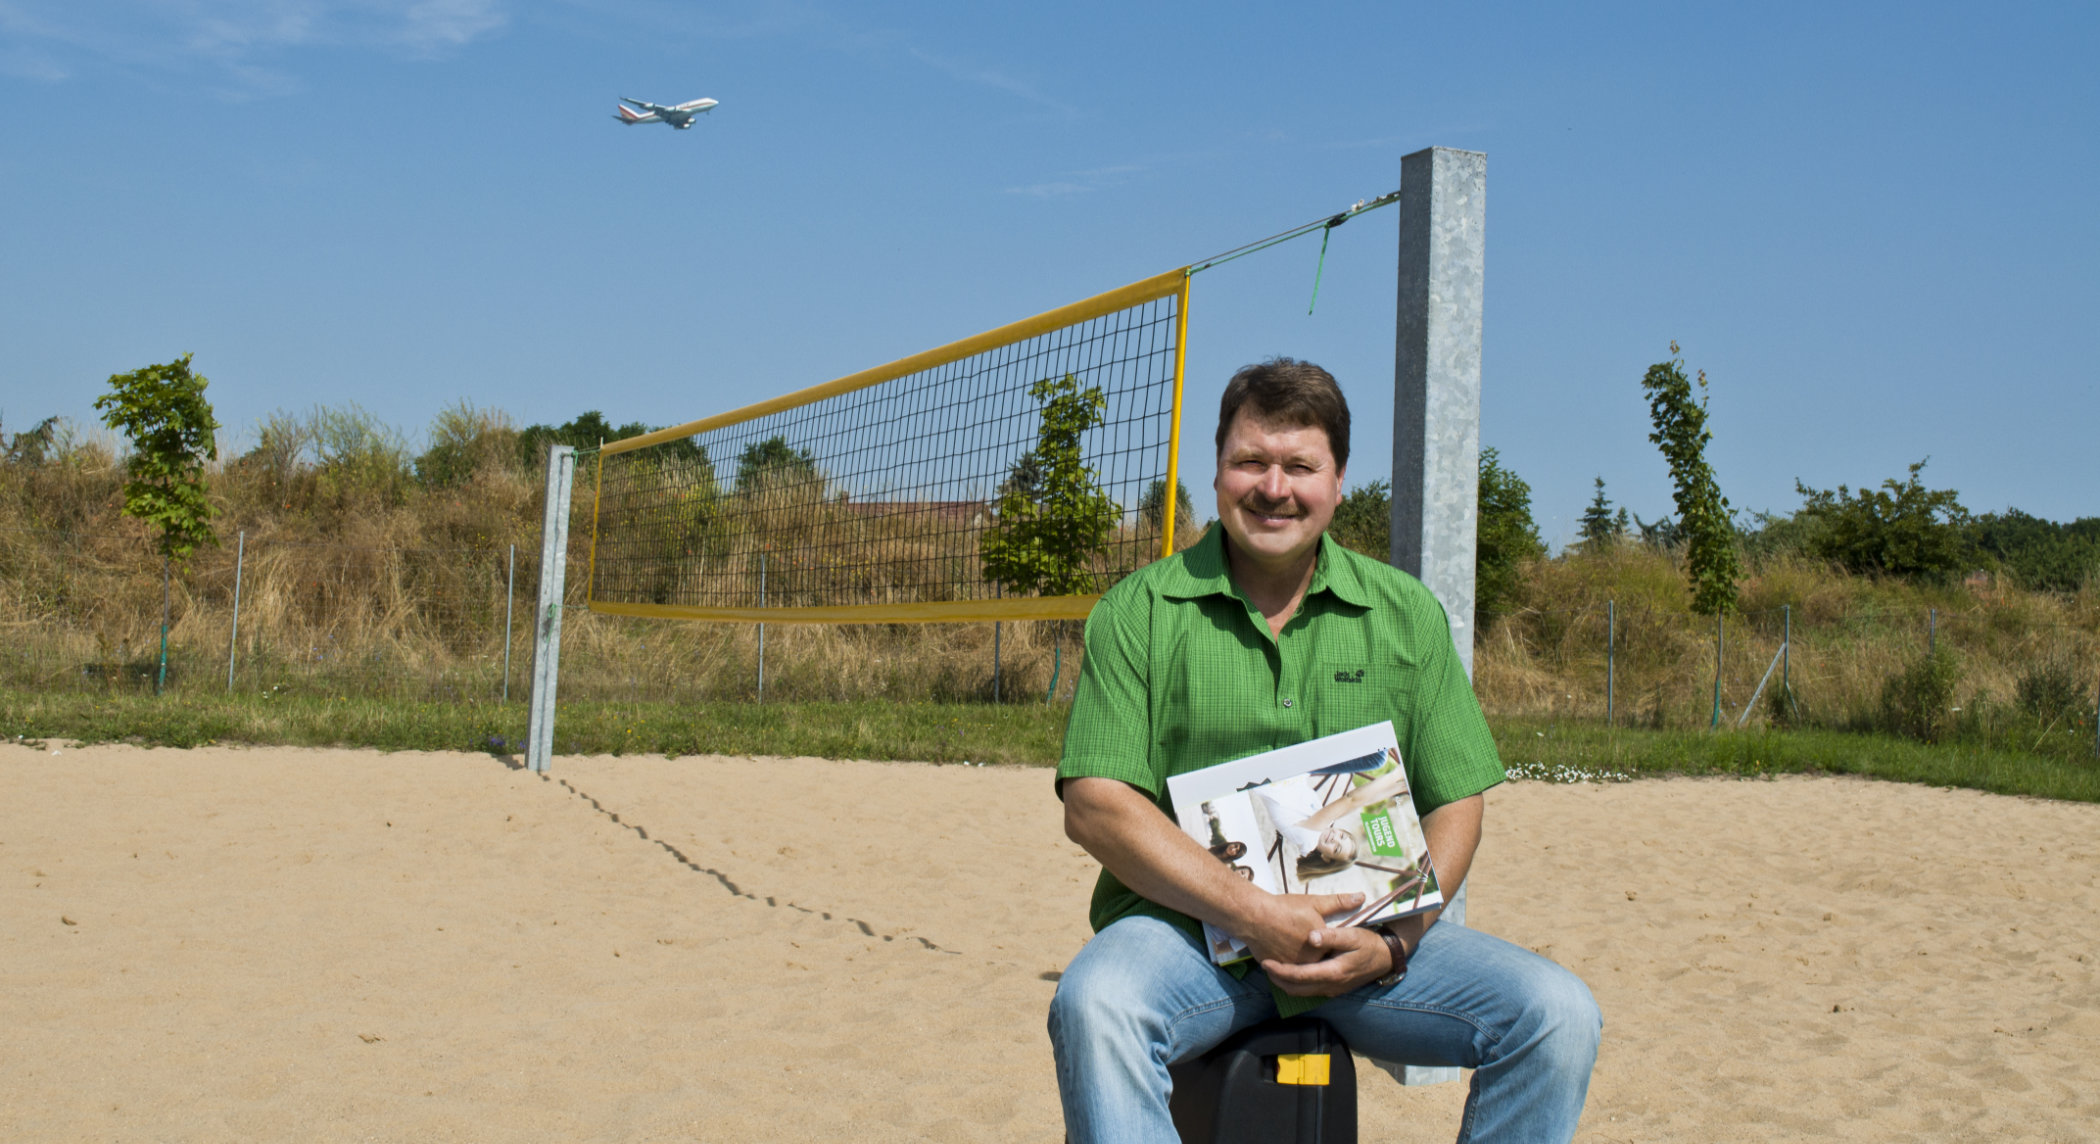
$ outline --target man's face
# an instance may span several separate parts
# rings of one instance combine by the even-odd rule
[[[1233,544],[1257,563],[1282,569],[1313,553],[1339,502],[1344,472],[1335,462],[1324,428],[1288,426],[1259,420],[1245,406],[1235,415],[1220,453],[1215,485],[1220,520]]]

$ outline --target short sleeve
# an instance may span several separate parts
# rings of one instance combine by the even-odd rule
[[[1415,712],[1403,750],[1411,765],[1409,769],[1417,811],[1425,815],[1441,806],[1479,794],[1507,779],[1489,726],[1451,638],[1446,614],[1432,603],[1434,621],[1441,631],[1426,632],[1422,644],[1428,648],[1416,685]]]
[[[1064,780],[1081,777],[1106,777],[1129,783],[1158,800],[1165,780],[1150,756],[1150,649],[1149,595],[1140,591],[1111,592],[1095,606],[1086,623],[1082,668],[1068,720],[1057,778],[1060,791]]]

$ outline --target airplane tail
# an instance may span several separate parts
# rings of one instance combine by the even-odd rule
[[[632,124],[651,122],[656,118],[653,114],[647,115],[640,114],[625,105],[617,107],[618,117],[623,123]]]

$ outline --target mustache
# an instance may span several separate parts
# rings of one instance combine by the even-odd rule
[[[1286,511],[1295,508],[1295,501],[1292,497],[1273,501],[1257,491],[1248,493],[1240,499],[1240,505],[1244,508],[1261,515],[1280,516],[1288,515],[1292,516],[1299,515],[1296,511]]]

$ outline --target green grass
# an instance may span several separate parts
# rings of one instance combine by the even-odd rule
[[[2100,801],[2100,763],[1957,742],[1930,745],[1890,736],[1810,729],[1706,732],[1694,730],[1609,729],[1598,724],[1507,718],[1493,721],[1504,762],[1572,776],[1724,775],[1755,777],[1779,774],[1849,774],[1898,781],[2076,801]]]
[[[556,735],[556,754],[727,754],[1053,765],[1061,746],[1066,707],[1027,703],[1007,706],[859,701],[832,703],[658,703],[580,702],[562,705]],[[1512,766],[1565,779],[1676,774],[1705,775],[1842,774],[2068,800],[2100,801],[2100,763],[1959,743],[1932,746],[1893,737],[1809,729],[1735,732],[1665,731],[1519,718],[1494,719],[1501,755]],[[182,747],[213,743],[479,751],[511,756],[521,751],[526,719],[522,704],[419,703],[351,698],[45,693],[0,689],[0,740],[59,739]]]
[[[561,704],[555,738],[556,754],[749,754],[869,759],[1047,765],[1055,762],[1062,739],[1066,706],[903,703],[876,701],[825,703],[642,703],[587,701]],[[0,691],[0,739],[129,742],[152,746],[187,747],[212,743],[363,747],[387,750],[466,750],[508,755],[521,753],[527,719],[523,704],[423,703],[353,698],[106,694]]]

